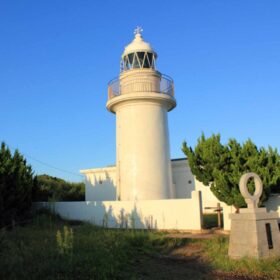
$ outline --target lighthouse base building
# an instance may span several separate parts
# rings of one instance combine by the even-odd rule
[[[172,182],[174,190],[174,195],[173,199],[191,199],[193,190],[201,192],[202,212],[206,213],[213,212],[213,208],[215,208],[220,201],[214,196],[209,187],[205,186],[194,177],[191,171],[186,158],[179,159],[172,159],[171,164],[172,176],[173,180]],[[85,201],[108,201],[117,200],[117,182],[116,165],[101,168],[97,168],[82,170],[80,172],[85,175]]]

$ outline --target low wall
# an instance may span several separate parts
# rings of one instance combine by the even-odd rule
[[[278,194],[273,194],[269,197],[268,201],[265,202],[265,205],[268,211],[274,211],[278,212],[279,216],[280,214],[280,195]]]
[[[280,215],[280,195],[276,194],[272,194],[266,202],[264,203],[267,210],[267,212],[272,212],[270,211],[278,212],[279,217]],[[229,214],[234,213],[235,213],[235,209],[233,206],[229,206],[224,203],[222,203],[223,211],[224,226],[224,230],[230,230],[231,228],[231,222],[229,218]],[[280,222],[280,219],[278,219],[278,222]]]
[[[202,218],[201,193],[193,190],[191,199],[179,199],[157,200],[133,201],[96,201],[74,202],[44,202],[34,203],[34,207],[37,209],[42,208],[48,208],[67,219],[86,221],[94,224],[111,228],[124,228],[149,229],[178,230],[201,230]]]

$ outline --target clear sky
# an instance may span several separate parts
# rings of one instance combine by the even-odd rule
[[[232,137],[243,143],[249,137],[259,146],[280,148],[280,1],[237,0],[233,1],[218,0],[182,1],[62,1],[26,1],[0,0],[0,141],[4,140],[11,148],[17,148],[24,154],[36,173],[45,173],[74,181],[83,180],[79,175],[79,169],[102,167],[115,162],[115,116],[106,110],[107,82],[118,75],[120,58],[124,48],[133,38],[133,30],[138,25],[143,26],[143,38],[152,44],[158,54],[157,70],[174,78],[177,106],[169,115],[169,126],[172,158],[184,157],[180,147],[184,139],[193,147],[202,131],[208,136],[214,133],[221,133],[223,143]],[[41,163],[39,161],[69,172],[63,172]]]

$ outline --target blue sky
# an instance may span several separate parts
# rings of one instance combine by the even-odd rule
[[[104,166],[115,163],[115,116],[106,110],[107,82],[118,75],[120,58],[124,48],[133,38],[133,30],[138,25],[143,26],[143,38],[152,44],[158,54],[157,70],[174,78],[177,106],[169,115],[169,126],[172,158],[183,157],[181,146],[184,139],[193,147],[202,131],[208,136],[214,133],[221,133],[223,143],[232,137],[243,143],[249,137],[259,146],[280,148],[280,1],[250,1],[246,0],[228,1],[222,0],[178,1],[25,1],[1,0],[0,5],[0,141],[4,141],[12,148],[17,148],[24,154],[36,173],[45,173],[75,181],[82,180],[78,170]],[[65,170],[61,171],[50,166]]]

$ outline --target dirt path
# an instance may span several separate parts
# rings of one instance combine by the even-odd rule
[[[128,279],[139,279],[144,280],[153,279],[172,280],[193,279],[197,280],[201,279],[205,279],[209,280],[214,279],[220,279],[255,280],[264,279],[266,278],[253,277],[251,276],[233,273],[229,273],[215,270],[209,266],[207,259],[203,256],[202,251],[203,249],[201,244],[197,243],[187,243],[184,245],[175,249],[167,255],[149,256],[142,256],[132,265],[133,269],[129,273],[133,276]],[[212,238],[217,234],[200,234],[198,235],[181,233],[167,235],[173,238],[194,238],[205,239]]]
[[[200,239],[210,239],[219,236],[229,236],[229,233],[226,231],[224,231],[219,228],[213,228],[211,229],[204,229],[203,231],[199,233],[181,232],[170,232],[165,236],[172,238],[183,238]]]

